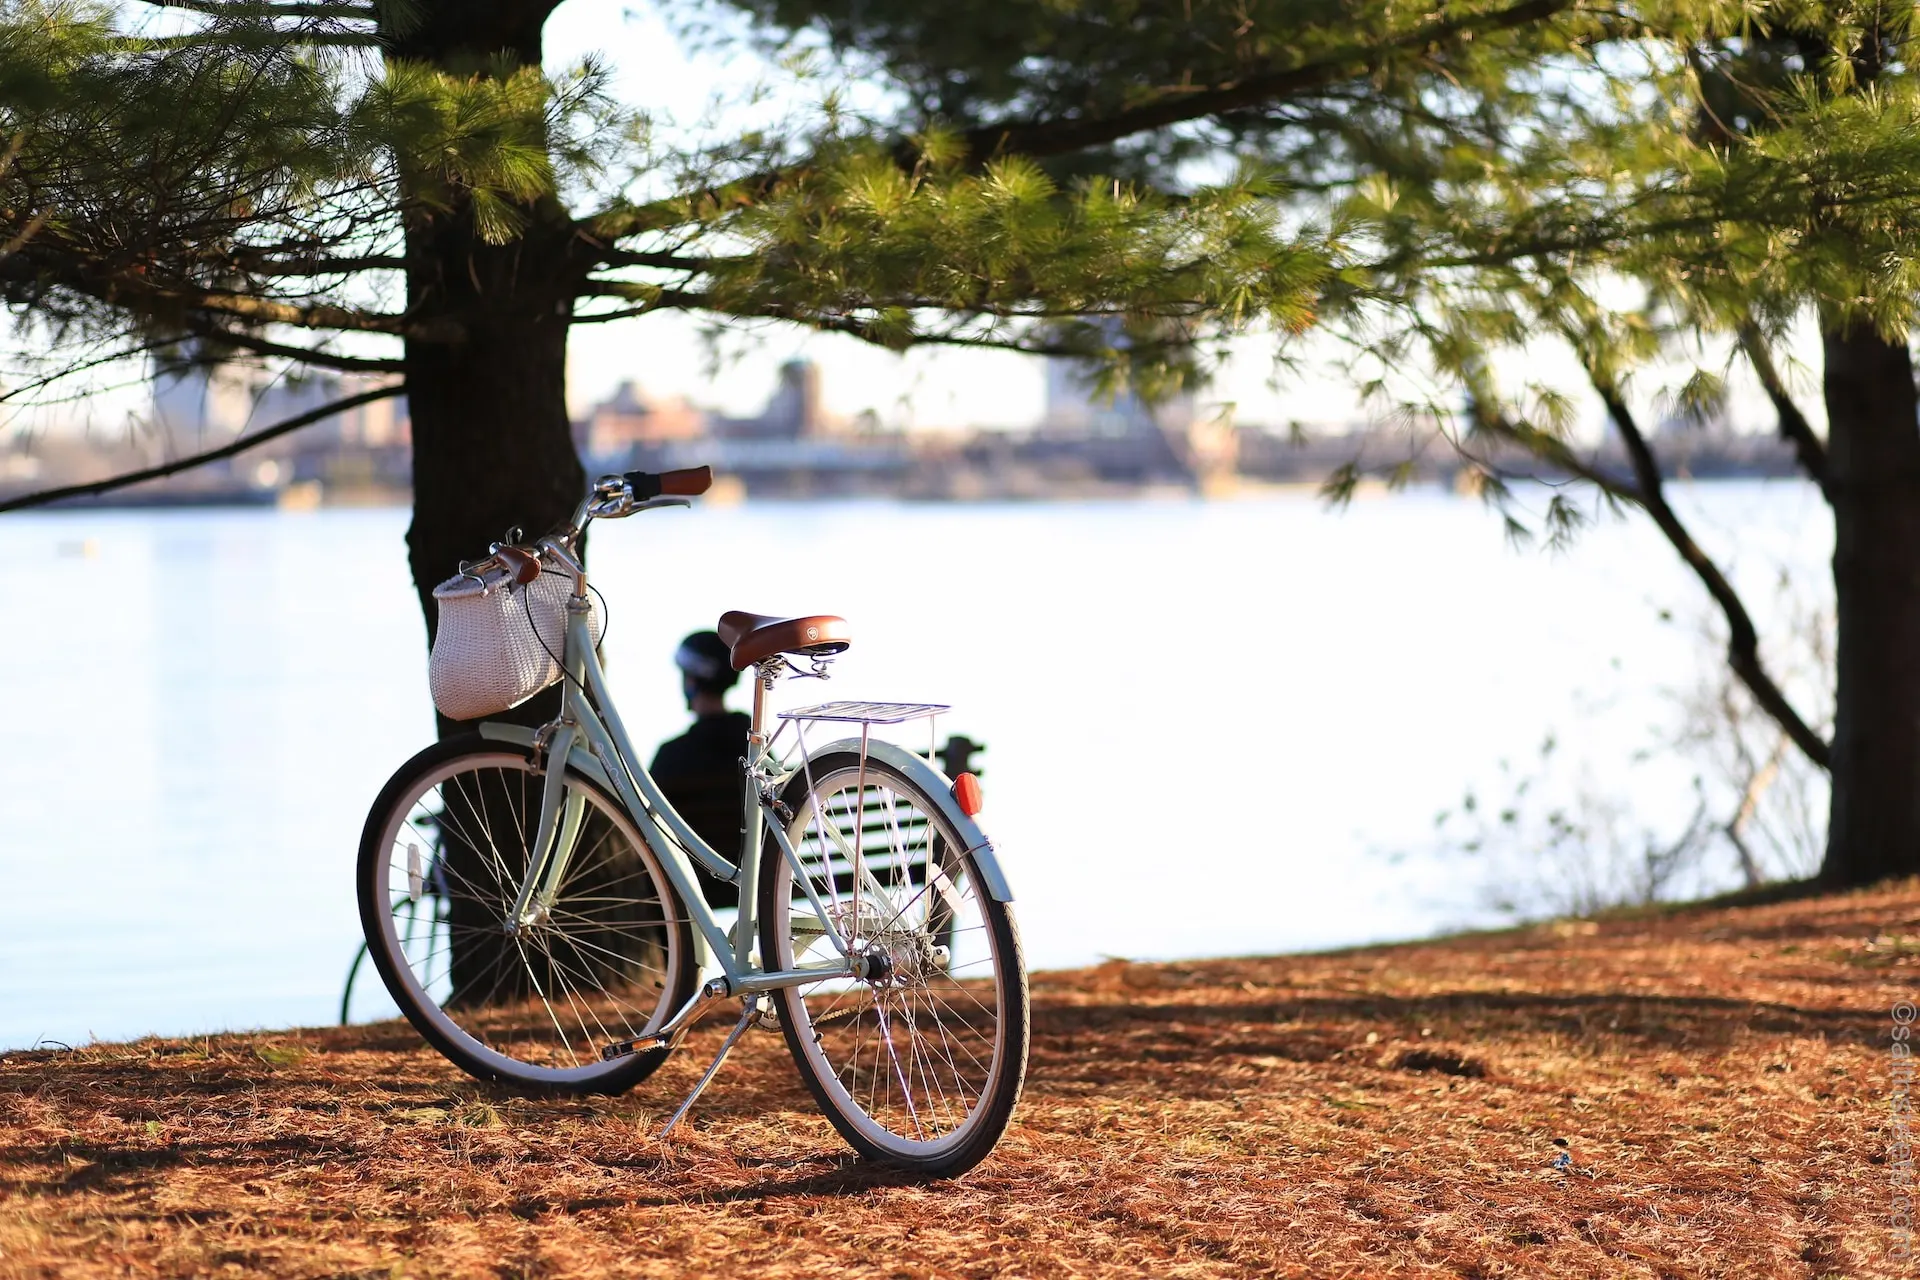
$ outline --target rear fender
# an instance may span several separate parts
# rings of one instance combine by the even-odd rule
[[[961,809],[952,794],[952,781],[922,757],[892,742],[871,738],[866,745],[867,756],[882,760],[908,777],[940,806],[942,817],[947,820],[964,844],[978,871],[990,897],[1002,903],[1013,902],[1013,894],[991,843],[975,820]],[[816,757],[841,750],[858,755],[862,745],[858,737],[833,742],[809,754]]]

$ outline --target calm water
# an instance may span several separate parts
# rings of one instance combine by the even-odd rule
[[[829,686],[789,686],[785,696],[947,700],[957,708],[941,728],[984,740],[985,821],[1006,859],[1033,964],[1272,951],[1416,935],[1485,917],[1459,863],[1426,855],[1390,862],[1383,851],[1432,846],[1432,817],[1500,757],[1528,751],[1547,726],[1581,722],[1594,694],[1659,715],[1659,692],[1694,676],[1699,645],[1657,612],[1699,615],[1699,592],[1644,524],[1602,523],[1567,554],[1515,553],[1478,503],[1420,492],[1330,512],[1309,495],[1210,504],[1180,501],[992,506],[770,503],[648,515],[597,533],[594,569],[612,607],[606,651],[628,725],[649,745],[683,727],[671,649],[726,608],[845,613],[858,639]],[[401,510],[285,514],[251,511],[29,515],[0,518],[0,582],[9,623],[0,637],[0,902],[0,1046],[331,1021],[358,936],[351,873],[364,810],[387,775],[431,736],[423,631],[406,574]],[[1752,584],[1784,562],[1817,568],[1828,552],[1816,498],[1803,486],[1717,486],[1686,495],[1706,540]],[[1601,772],[1645,742],[1595,731],[1582,745]]]

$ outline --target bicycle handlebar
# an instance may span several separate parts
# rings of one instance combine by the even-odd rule
[[[623,478],[631,488],[634,500],[645,501],[664,495],[693,497],[703,494],[710,488],[713,481],[713,471],[709,465],[658,473],[636,471],[625,473]]]
[[[585,571],[574,547],[587,522],[597,516],[618,517],[660,507],[690,505],[684,499],[705,493],[714,481],[710,465],[658,473],[636,471],[600,479],[582,502],[567,528],[525,546],[505,542],[492,544],[488,560],[460,566],[462,574],[503,569],[515,585],[527,586],[543,573],[542,555],[552,555],[575,579],[575,597],[583,596],[586,589]],[[516,539],[520,532],[514,529],[507,537]]]
[[[600,477],[585,496],[566,529],[540,541],[539,547],[560,557],[576,579],[576,597],[584,595],[586,587],[585,572],[572,550],[588,522],[596,518],[617,518],[662,506],[689,505],[684,499],[707,492],[714,479],[710,465],[658,473],[638,471]]]

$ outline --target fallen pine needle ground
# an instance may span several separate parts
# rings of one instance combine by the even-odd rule
[[[1672,911],[1329,954],[1155,965],[1125,963],[1035,976],[1033,1060],[1024,1104],[995,1157],[960,1181],[917,1185],[856,1161],[809,1103],[778,1035],[750,1035],[681,1131],[663,1145],[651,1137],[725,1031],[710,1021],[654,1079],[624,1098],[530,1102],[476,1085],[426,1048],[405,1024],[177,1039],[0,1055],[0,1276],[36,1276],[1117,1276],[1804,1277],[1906,1274],[1892,1237],[1890,1008],[1920,996],[1920,885],[1756,907]]]

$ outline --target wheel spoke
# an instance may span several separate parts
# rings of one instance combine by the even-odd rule
[[[375,877],[394,924],[379,943],[407,980],[393,994],[453,1043],[447,1052],[470,1070],[535,1084],[581,1085],[610,1071],[631,1076],[632,1059],[601,1064],[596,1046],[638,1038],[691,996],[694,982],[688,919],[654,858],[616,802],[569,776],[564,802],[584,804],[578,839],[550,903],[538,901],[529,921],[509,926],[508,913],[531,861],[530,849],[544,785],[521,756],[485,749],[426,766],[393,811]],[[411,897],[407,843],[433,849],[424,899]],[[434,902],[432,923],[423,930],[420,901]]]

